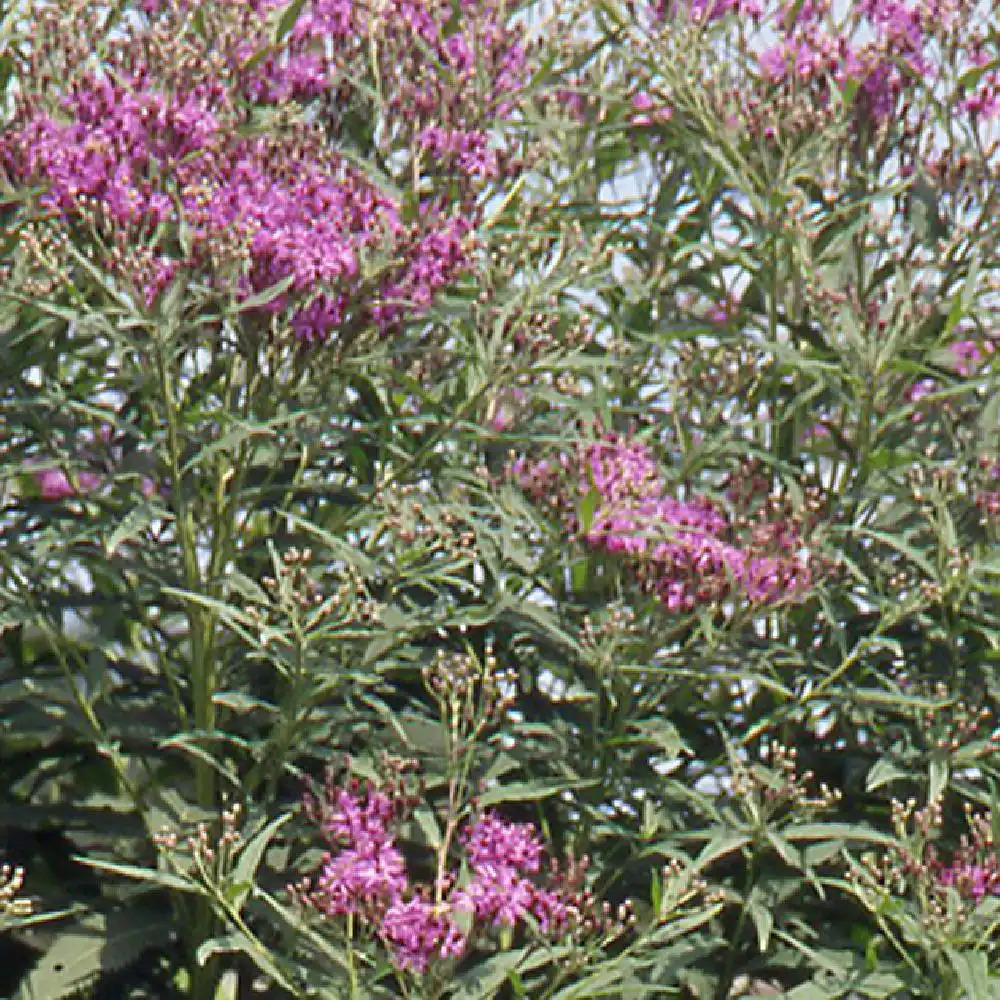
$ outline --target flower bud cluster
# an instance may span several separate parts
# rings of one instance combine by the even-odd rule
[[[748,821],[755,826],[761,826],[790,813],[799,818],[808,817],[833,808],[841,799],[841,792],[822,783],[813,791],[815,776],[812,771],[799,771],[796,749],[774,743],[765,748],[761,765],[752,765],[740,760],[734,760],[730,789],[733,796],[741,802]]]
[[[669,611],[691,611],[698,605],[717,604],[734,595],[754,605],[771,605],[803,599],[811,589],[816,561],[806,551],[802,535],[803,519],[781,510],[778,502],[762,505],[756,517],[748,517],[751,503],[760,499],[755,488],[748,493],[737,488],[738,477],[731,477],[730,496],[738,513],[732,517],[708,497],[693,495],[683,500],[668,494],[657,463],[645,443],[610,432],[595,441],[579,443],[574,452],[536,461],[520,458],[511,463],[510,476],[536,500],[557,511],[568,528],[595,549],[624,556],[644,589],[657,595]],[[589,521],[584,511],[591,505]]]
[[[960,763],[967,765],[980,758],[991,758],[1000,752],[1000,729],[995,724],[992,710],[986,705],[976,705],[963,698],[955,699],[944,682],[938,682],[932,686],[919,684],[911,685],[911,692],[938,701],[938,705],[920,711],[916,719],[916,728],[923,738],[927,751],[934,755],[958,756]]]
[[[155,844],[169,859],[174,868],[195,879],[203,885],[216,885],[226,877],[244,844],[244,840],[240,828],[243,817],[243,808],[236,802],[231,808],[223,809],[217,821],[212,823],[201,821],[195,827],[193,832],[185,836],[168,827],[161,829],[154,837]]]
[[[15,918],[29,916],[33,911],[33,905],[31,900],[20,895],[24,882],[24,868],[16,868],[5,862],[0,868],[0,921],[4,918]]]
[[[939,836],[944,812],[939,801],[918,810],[914,799],[905,802],[893,801],[892,820],[899,842],[879,856],[867,855],[850,879],[870,906],[883,909],[889,898],[913,895],[923,930],[935,937],[954,941],[957,935],[974,939],[992,925],[992,918],[979,910],[980,904],[989,897],[1000,896],[1000,862],[995,847],[992,815],[988,812],[977,814],[967,802],[963,808],[969,832],[962,836],[949,861],[943,861],[938,848],[929,842]]]
[[[260,582],[268,600],[266,604],[252,604],[245,608],[246,615],[260,630],[263,642],[290,645],[322,635],[336,642],[341,640],[346,631],[360,627],[364,629],[380,622],[384,607],[371,593],[368,585],[355,566],[348,565],[332,571],[333,581],[324,580],[314,569],[314,554],[313,549],[293,547],[283,553],[276,565],[276,576],[265,575]],[[296,623],[292,629],[287,628],[290,620]]]
[[[433,663],[424,668],[423,675],[426,686],[441,708],[450,730],[456,739],[461,735],[470,741],[486,726],[500,720],[516,696],[517,675],[514,671],[500,669],[491,640],[487,641],[484,655],[481,659],[469,653],[438,650]]]
[[[984,521],[996,521],[1000,516],[1000,461],[992,459],[985,455],[980,457],[978,464],[981,481],[975,495],[975,501]]]

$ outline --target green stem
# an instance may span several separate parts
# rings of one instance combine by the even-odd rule
[[[350,1000],[355,1000],[358,996],[359,984],[354,949],[354,914],[350,912],[347,916],[347,960],[350,985]]]
[[[206,592],[197,559],[197,536],[194,514],[189,504],[183,479],[181,438],[173,378],[166,352],[170,337],[155,339],[155,363],[167,430],[167,450],[177,537],[181,550],[185,588],[194,595]],[[215,686],[215,674],[211,660],[212,616],[197,604],[188,600],[186,607],[191,646],[189,684],[195,729],[208,733],[215,728],[215,707],[212,699]],[[195,904],[187,937],[192,954],[190,995],[195,1000],[212,1000],[215,990],[218,963],[213,959],[202,965],[194,959],[194,953],[200,944],[215,935],[216,919],[209,900],[200,900]],[[216,796],[216,776],[209,762],[199,759],[194,762],[195,791],[198,804],[205,809],[213,809]]]
[[[177,537],[181,548],[185,588],[192,593],[204,593],[204,582],[197,562],[197,542],[193,512],[188,503],[182,475],[181,444],[172,375],[164,353],[165,343],[157,338],[155,360],[166,421],[168,462],[172,486],[171,499],[174,506]],[[211,619],[199,605],[188,602],[186,611],[191,639],[190,687],[195,728],[204,732],[211,731],[215,722],[212,696],[214,689],[214,673],[209,660],[206,639],[211,630]],[[200,759],[194,764],[197,801],[204,808],[212,808],[215,798],[215,775],[210,765]]]
[[[737,950],[741,940],[748,916],[748,901],[753,888],[755,868],[755,858],[752,854],[747,862],[747,866],[742,895],[740,911],[727,954],[724,973],[719,981],[715,1000],[726,1000],[730,992],[736,970]]]

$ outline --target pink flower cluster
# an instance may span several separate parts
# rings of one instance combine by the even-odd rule
[[[460,836],[470,876],[463,884],[453,871],[433,892],[429,886],[412,886],[403,857],[396,844],[394,827],[408,808],[406,801],[391,789],[371,788],[364,791],[355,783],[348,788],[327,788],[322,805],[310,800],[306,807],[319,822],[325,839],[332,848],[324,858],[318,876],[305,888],[304,901],[328,917],[356,914],[391,949],[397,967],[423,973],[431,961],[462,956],[479,921],[482,930],[494,926],[513,927],[531,918],[544,933],[557,934],[571,926],[572,907],[566,885],[546,887],[537,883],[544,853],[533,826],[509,822],[489,811],[471,824]]]
[[[907,86],[917,82],[934,83],[939,77],[935,60],[941,49],[933,43],[956,25],[964,7],[956,0],[866,0],[840,5],[824,0],[682,0],[690,16],[702,22],[714,22],[731,13],[766,26],[763,46],[755,51],[762,78],[774,86],[808,87],[814,101],[823,107],[828,103],[830,83],[844,91],[850,82],[857,85],[857,109],[879,123],[896,113]],[[960,31],[959,41],[972,68],[982,67],[982,73],[968,76],[957,97],[959,107],[986,118],[1000,111],[1000,79],[976,31]],[[673,5],[660,0],[656,8],[661,16]]]
[[[970,816],[971,834],[962,836],[960,845],[954,853],[950,864],[945,865],[933,848],[929,849],[925,866],[938,890],[954,889],[962,898],[978,904],[988,896],[1000,896],[1000,859],[994,849],[989,814]]]
[[[70,498],[76,496],[81,493],[86,494],[96,491],[101,485],[101,479],[97,474],[87,471],[78,472],[75,477],[75,485],[64,470],[53,468],[38,471],[35,478],[41,499],[53,501]]]
[[[943,361],[945,367],[950,367],[960,378],[969,378],[979,375],[995,354],[997,337],[995,333],[985,338],[956,340],[949,344]],[[904,397],[907,402],[916,405],[942,388],[938,379],[928,376],[911,383],[904,391]],[[921,408],[917,408],[910,418],[915,422],[920,422],[924,416]],[[928,404],[924,403],[922,408],[926,408]]]
[[[988,895],[1000,896],[1000,866],[995,856],[991,856],[984,865],[956,859],[951,866],[941,868],[937,874],[938,886],[954,888],[961,897],[980,902]]]
[[[512,927],[530,917],[536,920],[542,933],[557,933],[568,925],[570,916],[565,893],[559,889],[539,887],[529,876],[537,876],[541,870],[542,846],[531,824],[510,823],[491,813],[486,813],[464,833],[463,840],[466,856],[472,875],[470,883],[452,892],[454,906],[472,911],[476,918],[497,925]]]
[[[347,324],[373,324],[383,332],[427,310],[440,290],[471,266],[479,189],[500,172],[499,154],[488,138],[489,119],[507,109],[526,78],[524,51],[488,0],[466,0],[457,27],[449,4],[395,0],[376,14],[344,0],[308,1],[286,35],[273,45],[274,19],[286,5],[275,0],[220,0],[200,16],[213,18],[213,50],[206,53],[191,0],[146,0],[146,20],[125,21],[101,69],[90,68],[68,40],[43,35],[23,70],[16,117],[0,141],[0,164],[18,185],[42,187],[39,204],[78,232],[97,232],[113,250],[99,263],[117,270],[150,308],[180,271],[207,271],[207,285],[245,300],[284,282],[283,292],[264,304],[266,313],[285,312],[299,340],[323,341]],[[331,148],[330,137],[340,126],[337,109],[371,66],[371,49],[364,42],[371,33],[397,61],[397,92],[386,105],[397,118],[381,125],[422,173],[431,192],[416,211],[387,194]],[[265,137],[254,124],[250,103],[279,105],[326,96],[329,111],[306,124],[296,113],[283,114]],[[497,71],[486,85],[471,85],[484,63]],[[45,55],[54,60],[62,43],[64,70],[56,77]],[[376,257],[383,262],[376,278],[365,273],[364,261]],[[435,195],[436,178],[443,171],[450,176]]]
[[[924,51],[933,5],[923,2],[908,3],[901,0],[862,0],[852,6],[853,24],[832,32],[828,25],[828,4],[820,2],[800,4],[794,15],[774,19],[780,33],[778,41],[761,52],[758,60],[764,76],[775,84],[792,79],[807,83],[831,78],[842,89],[849,80],[856,81],[869,113],[878,122],[891,114],[908,80],[926,77],[932,69]],[[869,40],[855,41],[854,36],[861,28]]]
[[[989,356],[993,354],[995,347],[992,339],[980,340],[964,339],[952,343],[949,347],[955,369],[958,374],[963,377],[969,377],[978,373],[986,362]]]
[[[42,468],[33,473],[35,486],[41,499],[48,501],[57,501],[96,493],[112,482],[111,471],[122,464],[124,457],[123,442],[115,437],[111,424],[103,424],[95,433],[86,429],[81,432],[81,442],[75,450],[74,463],[69,469],[53,467]],[[142,475],[138,481],[138,489],[144,497],[149,498],[157,491],[156,482],[150,476]]]
[[[797,523],[791,519],[767,519],[739,524],[706,497],[694,496],[683,500],[668,494],[656,462],[645,444],[610,432],[597,441],[580,444],[573,455],[562,453],[557,459],[532,462],[520,458],[511,468],[512,475],[534,498],[551,502],[557,496],[567,524],[593,548],[625,556],[634,567],[639,581],[671,611],[690,611],[700,604],[716,602],[734,594],[742,594],[751,604],[764,605],[803,598],[812,585],[813,573]],[[589,523],[580,525],[577,511],[595,500]]]

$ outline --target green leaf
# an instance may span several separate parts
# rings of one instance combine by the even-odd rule
[[[766,953],[774,924],[772,909],[761,899],[759,890],[755,887],[747,904],[747,909],[756,930],[758,941],[758,948],[762,954]]]
[[[789,842],[802,841],[821,841],[825,840],[867,843],[888,845],[897,843],[895,838],[868,825],[837,822],[812,822],[814,823],[791,824],[782,828],[782,834]]]
[[[577,514],[581,532],[584,536],[590,532],[596,510],[601,499],[601,495],[598,489],[594,487],[582,498],[578,506],[578,510]]]
[[[299,17],[304,6],[305,0],[291,0],[280,14],[275,27],[274,39],[276,43],[281,43],[286,36],[290,33]]]
[[[965,71],[959,78],[957,82],[959,87],[966,90],[970,89],[976,86],[984,75],[995,70],[1000,69],[1000,59],[995,59],[970,68]]]
[[[104,861],[76,856],[74,860],[91,868],[138,881],[147,882],[172,890],[201,895],[205,895],[205,889],[192,880],[173,873],[160,871],[139,866]]]
[[[249,840],[239,853],[238,861],[232,870],[229,879],[233,885],[239,887],[231,900],[236,912],[240,912],[252,889],[257,870],[270,843],[278,831],[292,817],[289,812],[274,819],[253,836]]]
[[[659,914],[662,902],[662,885],[659,872],[654,868],[651,875],[650,898],[651,906],[654,914]]]
[[[901,779],[912,777],[907,773],[899,768],[886,757],[876,762],[870,770],[866,779],[866,791],[871,792],[885,785]]]
[[[961,952],[947,944],[945,950],[949,961],[958,978],[964,992],[964,1000],[996,1000],[1000,993],[996,990],[1000,982],[989,974],[986,954],[979,952]]]
[[[212,703],[217,706],[225,708],[238,714],[245,714],[256,711],[263,711],[271,714],[278,710],[274,704],[240,691],[221,691],[212,695]]]
[[[627,995],[622,983],[623,978],[630,974],[632,962],[627,956],[621,956],[605,963],[603,968],[599,966],[595,971],[580,976],[553,996],[551,1000],[588,1000],[599,997],[614,997],[620,1000]]]
[[[295,279],[295,274],[290,274],[267,288],[251,296],[238,300],[230,310],[230,315],[235,315],[260,308],[267,305],[277,298],[290,288]],[[304,0],[293,0],[289,7],[302,7]]]
[[[774,830],[768,830],[766,833],[766,838],[785,863],[791,867],[801,871],[803,868],[803,861],[801,853],[794,847],[782,836]]]
[[[711,839],[702,850],[693,863],[693,870],[700,872],[722,857],[740,850],[751,842],[751,838],[748,834],[726,831],[718,834]]]
[[[250,958],[262,972],[294,996],[302,995],[292,982],[269,951],[247,935],[237,930],[229,934],[208,939],[199,944],[196,954],[196,961],[203,966],[215,955],[243,954]]]
[[[502,986],[508,982],[512,973],[523,974],[550,963],[556,964],[571,951],[564,946],[533,949],[528,947],[504,950],[477,964],[462,974],[454,978],[446,994],[454,1000],[493,1000],[498,994]]]
[[[132,509],[118,525],[104,543],[104,550],[106,558],[111,559],[116,553],[119,547],[123,542],[130,541],[140,535],[152,522],[156,516],[153,507],[147,503],[143,503]]]
[[[497,992],[509,978],[510,973],[517,971],[519,963],[530,953],[528,948],[508,950],[492,956],[484,962],[478,964],[455,979],[453,987],[448,995],[454,1000],[485,1000],[495,996]]]
[[[578,789],[596,786],[597,780],[589,781],[555,781],[519,782],[503,785],[487,790],[477,797],[477,802],[483,807],[505,802],[542,800],[570,789]]]
[[[950,770],[948,759],[940,755],[936,755],[930,760],[929,775],[929,783],[928,802],[940,802],[949,780]]]
[[[961,289],[953,298],[942,332],[942,336],[948,335],[969,311],[978,285],[979,260],[975,257],[969,266],[969,270]]]
[[[135,962],[150,948],[162,948],[174,928],[171,913],[131,907],[117,910],[106,916],[93,914],[83,918],[71,928],[61,932],[43,955],[21,986],[17,1000],[62,1000],[89,988],[104,974],[115,972]]]

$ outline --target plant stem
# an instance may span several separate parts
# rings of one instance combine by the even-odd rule
[[[182,451],[177,402],[167,349],[172,339],[168,332],[166,336],[155,336],[155,362],[167,431],[167,450],[177,539],[181,550],[185,588],[190,594],[204,594],[205,588],[197,557],[197,534],[194,514],[188,502],[184,484],[181,457]],[[210,639],[214,622],[211,614],[195,602],[187,600],[186,609],[190,638],[189,686],[195,729],[204,734],[215,728],[215,707],[212,699],[215,687],[215,674],[211,661]],[[208,900],[197,900],[187,936],[192,955],[190,996],[195,1000],[213,1000],[217,970],[217,960],[211,959],[202,965],[193,956],[199,945],[213,936],[216,928],[216,919]],[[207,810],[214,808],[216,793],[215,772],[207,761],[198,758],[194,763],[195,792],[198,805]]]

